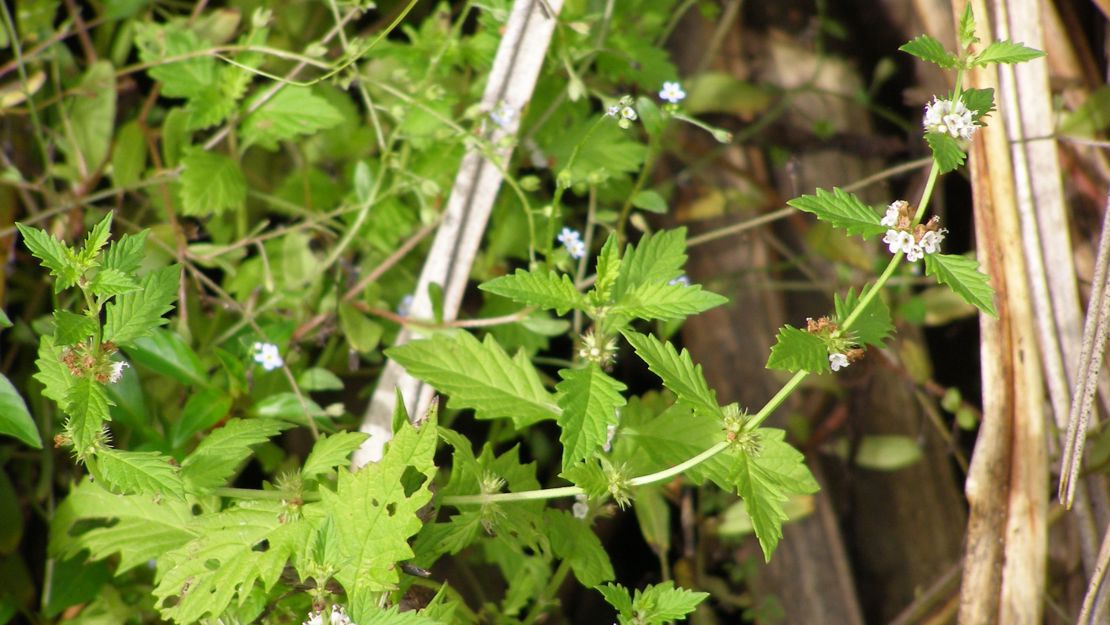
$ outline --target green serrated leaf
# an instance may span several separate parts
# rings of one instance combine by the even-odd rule
[[[306,480],[328,472],[334,468],[347,463],[349,455],[365,441],[369,435],[362,432],[342,432],[318,439],[302,467],[301,474]]]
[[[280,421],[269,419],[231,419],[224,426],[211,432],[181,464],[181,476],[190,487],[190,491],[211,489],[224,486],[228,480],[244,460],[251,455],[251,446],[264,442],[290,426]]]
[[[974,259],[959,255],[937,254],[928,254],[924,256],[926,276],[936,276],[938,283],[948,286],[970,304],[992,316],[998,316],[993,303],[994,291],[990,285],[988,276],[979,271],[979,263]]]
[[[609,302],[613,287],[618,279],[621,261],[618,238],[615,232],[610,234],[598,255],[596,265],[596,275],[595,284],[591,294],[592,301],[599,306]]]
[[[961,48],[966,48],[979,40],[975,35],[975,29],[976,29],[974,17],[970,3],[965,5],[965,9],[960,19],[958,33]]]
[[[861,235],[865,240],[873,236],[885,233],[887,228],[880,223],[880,217],[876,210],[865,204],[854,195],[834,187],[831,193],[822,189],[816,189],[816,195],[806,195],[790,200],[787,204],[800,210],[811,213],[834,227],[846,230],[848,234]]]
[[[558,315],[562,315],[571,309],[585,309],[585,298],[577,289],[569,276],[546,270],[529,271],[518,269],[513,275],[502,276],[479,285],[479,289],[510,299],[516,302],[545,309],[554,309]]]
[[[1016,43],[1009,40],[993,41],[971,60],[972,66],[984,66],[991,63],[1002,63],[1011,64],[1024,62],[1045,56],[1045,52],[1027,47],[1020,43]]]
[[[597,458],[584,462],[580,462],[563,470],[559,475],[583,490],[588,497],[602,499],[609,496],[609,479]]]
[[[54,336],[54,344],[60,346],[72,345],[91,336],[97,331],[98,325],[97,320],[86,315],[80,315],[63,310],[56,310],[53,315],[55,329]]]
[[[40,338],[40,342],[36,364],[37,373],[33,377],[44,385],[43,395],[59,404],[64,407],[70,387],[78,380],[69,371],[62,361],[62,351],[59,346],[55,346],[53,338],[45,335]]]
[[[53,292],[57,293],[76,284],[80,276],[80,269],[73,254],[64,243],[51,236],[41,229],[29,227],[17,223],[16,226],[23,238],[25,244],[34,256],[42,260],[42,265],[51,271],[49,272],[58,278]]]
[[[140,288],[139,283],[129,275],[113,268],[102,268],[97,271],[96,275],[88,286],[94,295],[105,298],[132,292]]]
[[[657,283],[644,283],[625,292],[611,310],[611,315],[643,319],[682,320],[688,316],[697,314],[721,305],[728,303],[728,299],[715,293],[702,290],[701,285],[690,285]]]
[[[193,31],[174,24],[161,25],[149,22],[139,22],[136,27],[135,43],[142,61],[153,64],[147,71],[151,78],[162,83],[160,91],[161,95],[174,98],[190,98],[204,93],[215,83],[218,65],[214,58],[201,54],[182,59],[190,54],[203,51],[207,45]],[[162,62],[169,58],[174,58],[174,62]]]
[[[875,296],[866,308],[855,320],[852,326],[846,330],[861,344],[882,347],[885,341],[894,330],[889,310],[881,296]],[[859,299],[854,289],[849,289],[842,300],[839,294],[833,295],[837,321],[842,324],[857,306]]]
[[[212,427],[228,416],[233,400],[226,392],[217,388],[202,388],[190,394],[182,410],[179,419],[174,423],[171,431],[170,442],[175,449],[180,448],[197,433]]]
[[[229,157],[218,153],[194,148],[188,150],[182,160],[184,170],[180,177],[182,200],[183,200],[182,213],[189,216],[206,216],[210,214],[220,215],[228,210],[242,210],[245,206],[247,191],[246,179],[238,163]]]
[[[608,426],[617,424],[616,410],[627,402],[621,393],[628,387],[609,376],[595,364],[591,363],[582,369],[563,369],[558,372],[562,380],[555,386],[559,393],[557,400],[562,412],[558,420],[561,429],[560,441],[563,445],[562,466],[564,470],[577,462],[588,458],[601,449],[606,440]]]
[[[779,330],[776,343],[772,348],[766,367],[770,369],[790,371],[790,372],[805,371],[812,373],[825,373],[830,372],[828,348],[823,340],[815,335],[787,324]]]
[[[615,578],[615,574],[609,557],[600,540],[587,523],[575,517],[567,511],[548,508],[544,515],[545,527],[553,551],[556,557],[568,561],[575,576],[583,586],[592,587]]]
[[[276,150],[278,142],[332,128],[343,121],[343,115],[323,98],[314,94],[311,88],[287,85],[258,109],[247,116],[240,128],[240,136],[246,145],[256,144],[266,149]],[[246,106],[250,110],[250,101]]]
[[[925,138],[933,153],[933,157],[942,173],[953,171],[963,165],[966,159],[966,155],[954,138],[945,133],[933,132],[925,133]]]
[[[161,316],[173,309],[173,303],[176,299],[180,276],[180,269],[176,264],[148,273],[141,281],[139,291],[117,296],[114,302],[108,304],[104,329],[104,340],[110,341],[119,346],[128,345],[138,338],[146,335],[167,321]]]
[[[23,399],[6,376],[0,373],[0,435],[6,435],[11,436],[36,449],[41,449],[42,445],[40,435]]]
[[[960,98],[968,109],[974,112],[974,120],[978,123],[982,124],[982,119],[994,110],[994,92],[993,88],[986,88],[980,89],[974,88],[970,88],[965,90],[960,94]]]
[[[679,399],[688,404],[701,414],[716,417],[722,414],[716,399],[715,392],[709,389],[702,372],[700,364],[695,366],[686,348],[679,354],[670,342],[660,341],[652,336],[629,331],[621,332],[642,359],[648,364],[650,370],[662,379],[664,386],[673,392]]]
[[[94,261],[105,244],[109,241],[111,233],[111,226],[113,219],[113,212],[108,212],[88,233],[81,250],[77,255],[80,262],[88,266]]]
[[[434,416],[418,429],[406,422],[388,445],[381,461],[364,466],[356,472],[340,470],[335,491],[321,489],[322,505],[334,525],[339,540],[334,561],[325,563],[337,568],[336,578],[349,593],[386,591],[395,588],[399,580],[396,563],[411,558],[414,554],[407,541],[419,532],[423,523],[416,513],[433,497],[429,488],[436,469],[433,460],[437,438],[437,428]]]
[[[106,448],[97,452],[94,458],[90,458],[89,465],[97,479],[108,485],[114,490],[127,494],[142,494],[167,497],[181,501],[185,500],[184,483],[170,457],[154,451],[137,452]]]
[[[898,48],[900,50],[928,62],[932,62],[945,69],[955,69],[958,65],[958,59],[955,54],[946,51],[941,43],[934,38],[927,35],[920,35]]]
[[[750,516],[766,560],[769,561],[782,535],[781,524],[788,519],[782,506],[790,494],[812,494],[820,488],[805,464],[803,454],[784,441],[785,433],[782,429],[760,428],[751,433],[757,442],[758,448],[753,454],[737,453],[738,462],[736,483],[738,491],[744,501],[746,510]]]
[[[114,269],[131,276],[138,271],[141,266],[144,255],[145,241],[150,230],[143,230],[135,234],[126,234],[110,244],[101,261],[102,268]]]
[[[683,228],[662,231],[654,234],[645,234],[637,244],[627,246],[623,257],[614,296],[618,298],[629,289],[645,283],[665,283],[681,275],[683,267],[687,258],[685,236],[687,229]]]
[[[6,312],[0,307],[0,329],[12,327],[12,323]]]
[[[65,399],[64,411],[69,417],[64,428],[72,441],[78,457],[84,457],[99,436],[104,422],[110,419],[109,408],[110,403],[103,386],[91,377],[76,378],[68,389]]]
[[[431,338],[412,342],[387,350],[387,355],[398,362],[412,375],[427,382],[450,398],[447,406],[458,409],[473,408],[478,419],[511,418],[519,429],[543,420],[558,418],[560,411],[553,396],[545,389],[534,367],[521,353],[515,358],[510,358],[491,336],[480,342],[467,332],[460,332],[452,336],[436,335]]]

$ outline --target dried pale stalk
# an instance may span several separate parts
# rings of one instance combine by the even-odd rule
[[[431,318],[433,314],[428,288],[432,283],[442,287],[444,320],[454,319],[462,299],[471,267],[481,241],[490,212],[502,181],[501,168],[510,161],[513,148],[509,146],[495,148],[494,163],[475,150],[468,151],[461,164],[445,210],[445,215],[418,281],[410,314],[417,318]],[[564,0],[515,0],[500,43],[481,103],[482,110],[490,111],[503,106],[519,113],[531,98],[556,22]],[[357,466],[380,460],[385,444],[391,439],[391,418],[398,388],[411,415],[424,414],[434,389],[409,375],[391,359],[383,371],[360,429],[371,436],[354,455],[353,464]],[[493,146],[499,146],[502,138],[515,133],[520,117],[518,113],[505,128],[494,126],[490,138]],[[395,345],[414,339],[417,331],[406,328],[398,335]]]
[[[1003,124],[996,122],[978,134],[970,158],[979,253],[999,294],[998,319],[981,316],[982,342],[983,420],[966,484],[970,511],[959,620],[962,625],[1037,625],[1041,623],[1046,555],[1048,476],[1043,386],[1016,204],[1010,148]],[[980,41],[994,41],[985,0],[972,0]],[[994,67],[968,73],[969,86],[999,90]],[[965,2],[953,2],[954,15],[962,15]],[[1003,118],[1016,112],[1002,110],[997,114]]]

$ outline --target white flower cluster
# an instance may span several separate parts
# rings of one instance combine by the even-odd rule
[[[672,104],[678,104],[681,100],[685,99],[687,94],[682,88],[680,82],[664,82],[663,87],[659,93],[659,98]]]
[[[561,231],[557,238],[559,242],[563,244],[572,259],[580,259],[585,255],[586,251],[585,245],[579,232],[568,227],[564,227]]]
[[[909,262],[920,260],[925,254],[933,254],[938,252],[948,230],[939,228],[935,217],[926,224],[917,226],[911,230],[912,216],[907,202],[900,200],[890,204],[880,224],[888,228],[883,240],[892,255],[902,251]]]
[[[969,140],[974,132],[979,128],[979,124],[974,120],[973,112],[960,100],[941,100],[934,96],[933,101],[926,105],[923,126],[926,132],[937,132],[949,135],[954,138]]]
[[[344,608],[338,604],[333,604],[329,615],[325,621],[324,611],[318,610],[308,613],[308,619],[301,625],[356,625],[345,612]]]
[[[265,343],[255,342],[252,347],[254,352],[253,357],[254,361],[261,365],[267,371],[271,371],[283,366],[284,362],[276,345],[269,343]]]

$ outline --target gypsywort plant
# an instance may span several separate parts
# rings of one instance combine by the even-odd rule
[[[129,362],[138,358],[155,371],[189,378],[201,398],[210,382],[165,363],[184,353],[180,335],[162,328],[179,294],[183,269],[175,264],[144,270],[145,231],[111,238],[112,214],[95,224],[80,247],[70,246],[39,229],[19,225],[24,243],[51,273],[60,304],[39,343],[36,377],[67,418],[55,441],[88,470],[54,513],[50,550],[60,558],[87,552],[91,560],[113,559],[117,577],[154,569],[148,608],[175,622],[437,623],[476,622],[479,618],[452,587],[428,572],[440,558],[476,549],[511,582],[501,602],[481,608],[504,622],[534,622],[568,574],[601,594],[622,624],[655,624],[683,618],[708,596],[666,582],[631,591],[614,582],[614,568],[591,523],[614,504],[625,508],[643,488],[682,476],[698,484],[709,482],[740,496],[768,561],[781,540],[787,498],[819,489],[802,456],[767,419],[808,375],[838,372],[885,343],[894,329],[881,291],[903,262],[922,262],[925,273],[986,314],[995,314],[990,282],[971,258],[941,252],[947,230],[927,211],[938,175],[960,167],[975,133],[993,109],[993,92],[962,88],[963,73],[973,67],[1030,60],[1042,53],[1005,40],[978,47],[970,9],[961,20],[957,52],[926,36],[916,38],[901,49],[957,73],[953,91],[926,104],[922,129],[934,156],[926,188],[916,203],[898,199],[878,210],[839,188],[794,198],[788,204],[863,240],[880,238],[892,256],[883,271],[866,287],[836,295],[830,314],[781,328],[766,367],[794,374],[766,404],[752,413],[737,404],[722,405],[689,354],[645,328],[670,326],[727,301],[685,277],[686,242],[684,229],[658,231],[625,244],[625,212],[597,251],[590,279],[564,272],[570,261],[587,262],[591,251],[579,232],[558,222],[561,195],[583,181],[578,159],[594,133],[633,132],[638,121],[656,128],[670,118],[697,123],[723,141],[728,134],[685,116],[680,106],[686,94],[677,81],[662,85],[661,106],[628,97],[608,100],[563,163],[552,205],[530,226],[529,266],[481,283],[480,291],[536,310],[575,316],[574,351],[548,380],[523,351],[510,354],[492,332],[479,339],[466,330],[441,326],[424,338],[387,349],[386,354],[447,397],[446,405],[520,433],[548,421],[559,430],[561,486],[545,489],[516,446],[496,452],[493,440],[479,446],[439,421],[438,410],[410,416],[399,401],[393,437],[380,461],[352,472],[347,459],[367,436],[338,427],[331,414],[298,395],[290,399],[302,410],[258,409],[218,423],[176,425],[168,445],[125,450],[114,444],[109,426],[115,405],[126,402],[135,382]],[[316,437],[302,464],[286,464],[259,490],[232,486],[241,466],[271,439],[295,427],[306,427]],[[240,385],[250,364],[261,374],[292,376],[291,364],[263,328],[255,326],[238,333],[239,353],[221,350],[219,357]],[[665,402],[627,396],[628,386],[611,375],[612,365],[628,345],[669,392]],[[277,142],[272,125],[249,126],[244,129],[259,145]],[[170,91],[188,99],[193,115],[203,115],[206,92]],[[366,191],[379,183],[365,166],[357,172]],[[505,123],[519,112],[499,109],[490,114],[493,123]],[[185,158],[200,161],[225,158],[192,151]],[[548,506],[555,498],[575,498],[572,506]],[[636,203],[651,206],[656,200],[640,192]],[[285,99],[316,97],[292,89]],[[532,316],[534,323],[552,325],[551,316]],[[550,236],[538,246],[535,237],[545,227]]]

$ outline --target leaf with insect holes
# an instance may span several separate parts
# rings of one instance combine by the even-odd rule
[[[1011,64],[1024,62],[1045,56],[1045,52],[1008,40],[993,41],[970,61],[973,66],[984,66],[991,63],[1000,63]]]
[[[861,344],[882,347],[884,342],[894,330],[891,320],[889,309],[879,294],[871,299],[865,310],[857,316],[850,328],[843,328]],[[839,294],[833,295],[837,321],[842,324],[858,305],[859,299],[854,289],[849,289],[842,300]]]
[[[515,274],[502,276],[479,285],[480,290],[504,297],[519,303],[544,309],[554,309],[559,316],[571,309],[585,309],[585,298],[575,287],[573,282],[568,275],[542,269],[531,271],[517,269]]]
[[[564,470],[578,461],[589,457],[601,449],[606,439],[608,426],[617,424],[617,409],[625,404],[626,400],[621,393],[627,388],[624,384],[610,377],[595,364],[591,363],[581,369],[563,369],[558,372],[562,380],[555,387],[559,391],[558,404],[563,409],[558,421],[560,428],[560,441],[563,445],[562,466]]]
[[[825,373],[830,372],[828,348],[823,340],[815,334],[799,329],[787,324],[780,329],[766,365],[767,369],[783,370],[791,372],[805,371],[811,373]]]
[[[480,342],[467,332],[459,332],[451,336],[438,334],[428,339],[413,341],[387,350],[387,355],[399,363],[412,375],[427,382],[441,392],[449,396],[448,406],[452,408],[473,408],[478,419],[511,418],[518,429],[546,419],[556,419],[560,412],[554,397],[545,389],[535,368],[521,351],[516,357],[509,357],[492,336],[487,335],[484,341]]]
[[[355,472],[340,470],[334,492],[329,488],[320,489],[322,507],[335,527],[339,546],[331,560],[322,564],[334,567],[335,577],[348,593],[388,591],[396,587],[399,581],[397,563],[411,558],[414,554],[409,544],[410,538],[418,533],[424,524],[417,513],[432,497],[430,486],[437,470],[433,462],[437,440],[436,416],[432,416],[418,428],[406,422],[389,443],[380,462],[368,464]]]
[[[738,459],[736,479],[737,490],[751,519],[766,560],[769,561],[782,535],[781,524],[788,519],[782,505],[791,494],[811,494],[820,489],[806,465],[804,455],[784,441],[785,432],[779,429],[761,428],[749,433],[757,443],[754,452],[735,454]]]
[[[42,265],[51,271],[49,272],[59,279],[55,282],[54,292],[57,293],[76,284],[80,276],[80,268],[72,251],[62,242],[40,229],[26,226],[17,222],[16,226],[23,238],[25,244],[34,256],[42,261]]]
[[[938,283],[946,285],[967,302],[982,311],[992,316],[998,316],[993,303],[994,291],[990,285],[988,276],[979,271],[979,264],[976,260],[960,255],[936,254],[927,254],[924,258],[926,275],[936,277]]]
[[[662,379],[664,386],[673,392],[681,400],[688,404],[701,414],[709,416],[721,416],[721,410],[717,402],[715,392],[710,389],[702,373],[700,364],[695,366],[686,348],[679,354],[670,342],[660,341],[652,336],[629,331],[621,332],[635,350],[638,356],[648,364],[650,370]]]
[[[954,138],[945,133],[935,132],[929,132],[925,134],[926,141],[932,151],[934,159],[941,173],[953,171],[963,165],[966,159],[966,155]]]
[[[791,206],[800,210],[811,213],[834,227],[844,229],[849,234],[859,235],[866,239],[886,232],[887,227],[880,223],[880,217],[875,209],[865,204],[854,195],[834,187],[831,193],[822,189],[817,189],[815,195],[804,195],[786,202]]]
[[[944,69],[952,69],[957,67],[959,62],[955,54],[946,51],[941,43],[934,38],[927,35],[921,35],[897,48],[922,60],[936,64]]]

